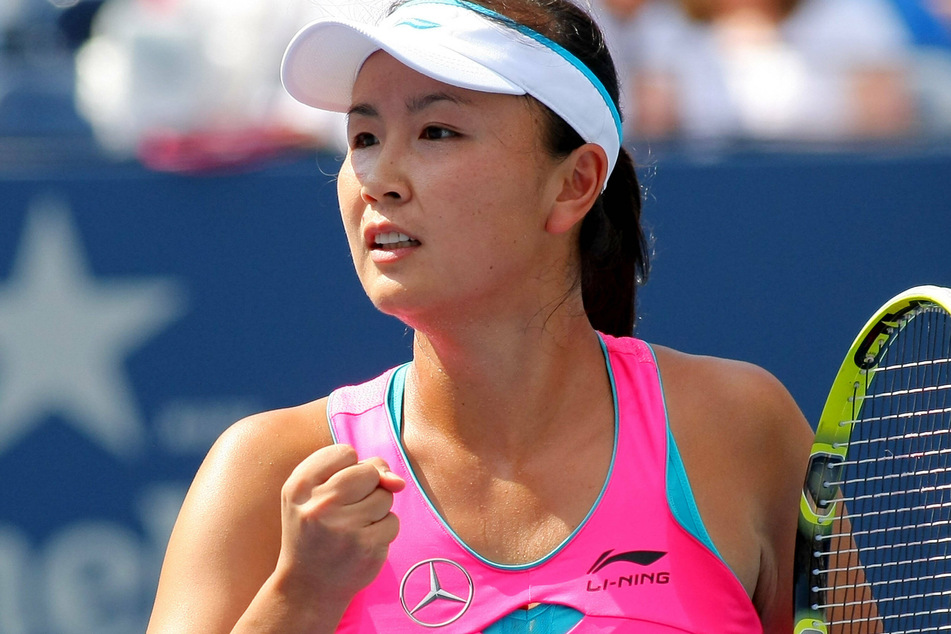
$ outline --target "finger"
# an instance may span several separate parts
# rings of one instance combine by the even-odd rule
[[[379,457],[372,457],[361,462],[361,464],[370,464],[375,466],[379,470],[380,478],[380,486],[392,492],[397,492],[403,490],[406,485],[405,481],[402,477],[390,470],[389,466],[386,461]]]
[[[401,476],[391,471],[387,471],[381,475],[380,482],[380,486],[393,493],[401,491],[406,487],[406,482]]]
[[[366,463],[359,463],[343,469],[332,475],[320,489],[314,491],[314,496],[328,497],[340,505],[348,505],[357,503],[363,500],[373,493],[376,489],[380,488],[381,480],[380,472],[375,465]]]
[[[335,474],[348,467],[358,464],[358,458],[355,450],[352,446],[343,444],[334,444],[317,450],[297,465],[288,478],[284,485],[285,493],[291,499],[299,503],[310,497],[314,488],[326,482]]]
[[[339,507],[335,515],[335,523],[339,522],[344,525],[361,528],[371,525],[382,520],[391,512],[393,501],[393,494],[381,487],[377,487],[366,497],[358,501]]]
[[[398,517],[394,513],[390,512],[385,515],[382,519],[368,526],[364,529],[371,540],[376,543],[388,545],[394,541],[399,534],[400,526],[400,522]]]
[[[400,522],[395,514],[390,513],[380,521],[363,528],[359,532],[360,551],[370,560],[375,560],[381,564],[387,557],[390,545],[398,536],[400,528]]]

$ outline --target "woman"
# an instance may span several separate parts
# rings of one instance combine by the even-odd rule
[[[150,632],[624,632],[790,632],[792,569],[798,498],[812,433],[786,391],[763,370],[736,362],[690,356],[631,339],[635,286],[647,271],[645,238],[639,225],[639,189],[629,155],[620,146],[617,81],[609,55],[588,15],[563,0],[415,0],[398,6],[377,28],[326,22],[304,27],[285,54],[283,77],[290,94],[313,106],[348,111],[349,151],[337,179],[340,206],[358,276],[375,306],[415,329],[413,361],[368,383],[295,408],[262,414],[236,424],[217,442],[198,473],[173,531],[150,625]]]

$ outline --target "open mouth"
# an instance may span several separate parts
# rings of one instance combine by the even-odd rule
[[[421,245],[419,241],[405,234],[396,232],[379,233],[374,237],[373,248],[384,250],[393,250],[401,248],[406,248]]]

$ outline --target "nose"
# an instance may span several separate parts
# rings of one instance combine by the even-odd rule
[[[361,185],[361,196],[366,203],[379,202],[405,202],[409,196],[409,188],[404,170],[405,163],[395,148],[388,148],[383,146],[364,174]]]

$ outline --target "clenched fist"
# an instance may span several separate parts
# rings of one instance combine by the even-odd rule
[[[381,458],[358,459],[356,452],[350,445],[335,444],[314,452],[294,469],[282,488],[282,545],[277,567],[285,580],[327,608],[327,612],[342,612],[356,593],[371,582],[379,572],[387,556],[389,545],[398,535],[399,520],[391,511],[394,494],[405,487],[405,481],[391,471]]]

